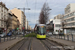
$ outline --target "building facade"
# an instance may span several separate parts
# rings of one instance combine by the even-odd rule
[[[59,31],[62,31],[62,17],[61,19],[62,15],[61,14],[57,14],[59,15],[55,16],[53,21],[54,27],[54,34],[59,34]]]
[[[75,11],[69,13],[65,15],[64,15],[63,19],[64,21],[64,28],[66,32],[64,33],[69,33],[70,34],[75,32]]]
[[[64,22],[63,25],[64,23],[64,27],[63,27],[65,35],[66,34],[75,34],[74,31],[75,33],[75,6],[74,8],[75,4],[75,3],[71,3],[70,5],[69,3],[65,9],[65,13],[63,17],[62,18]]]
[[[25,25],[25,21],[26,17],[23,11],[20,10],[16,8],[15,8],[11,10],[12,13],[17,16],[20,23],[20,28],[22,31],[22,27],[26,26]]]
[[[19,28],[19,21],[17,17],[18,16],[16,16],[12,13],[9,12],[8,14],[10,15],[8,15],[11,21],[9,24],[10,24],[8,28],[10,30],[16,29]]]
[[[6,28],[6,23],[5,21],[8,17],[8,9],[4,3],[2,2],[0,2],[0,28]]]
[[[65,9],[65,14],[72,12],[75,10],[75,3],[71,3],[67,5]]]
[[[56,19],[61,19],[62,14],[61,16],[61,14],[58,15],[53,18]]]
[[[26,29],[25,27],[26,31],[28,28],[28,22],[26,18],[25,25]]]
[[[59,31],[62,30],[61,27],[62,26],[61,23],[61,19],[55,19],[53,20],[54,28],[54,33],[52,34],[59,34]]]

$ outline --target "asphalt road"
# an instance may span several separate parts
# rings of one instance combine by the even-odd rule
[[[63,48],[61,48],[55,46],[60,46],[61,47],[61,46],[55,43],[50,41],[51,40],[45,39],[38,39],[34,37],[30,37],[26,38],[20,42],[18,43],[9,50],[63,50]]]
[[[32,41],[32,50],[46,50],[46,48],[40,40],[41,39],[33,38]]]

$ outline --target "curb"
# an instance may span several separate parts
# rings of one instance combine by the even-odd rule
[[[61,43],[48,38],[47,39],[58,44],[62,46],[67,46],[69,45],[63,44]]]
[[[6,48],[5,50],[9,50],[15,45],[24,39],[23,37],[22,39],[21,39],[12,45]]]
[[[64,47],[65,46],[69,46],[70,45],[63,44],[59,42],[53,40],[49,38],[46,38],[49,40],[56,43],[61,46]],[[74,48],[72,49],[75,49],[75,46]],[[65,49],[66,48],[64,48],[64,49]],[[71,50],[72,48],[70,49]]]

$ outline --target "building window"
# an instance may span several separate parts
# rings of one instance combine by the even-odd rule
[[[74,14],[75,16],[75,11]]]
[[[55,25],[57,27],[61,27],[61,25],[57,25],[59,24]]]

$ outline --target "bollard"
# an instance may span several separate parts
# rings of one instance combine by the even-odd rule
[[[1,41],[1,35],[0,37],[0,43]]]
[[[11,41],[11,37],[10,35],[10,39]]]
[[[15,34],[15,38],[16,40],[16,36]]]
[[[60,35],[59,38],[60,40]]]
[[[73,33],[72,36],[72,43],[74,41],[73,38]]]
[[[62,36],[61,34],[61,38],[62,40]]]
[[[8,40],[8,35],[7,37],[7,42]]]
[[[59,38],[59,35],[56,37]]]
[[[67,35],[67,39],[69,42],[69,35]]]
[[[64,41],[65,39],[65,34],[64,36]]]
[[[56,34],[55,37],[56,39]]]
[[[4,43],[5,41],[5,35],[4,37]]]
[[[59,34],[59,38],[60,40],[60,36]]]

